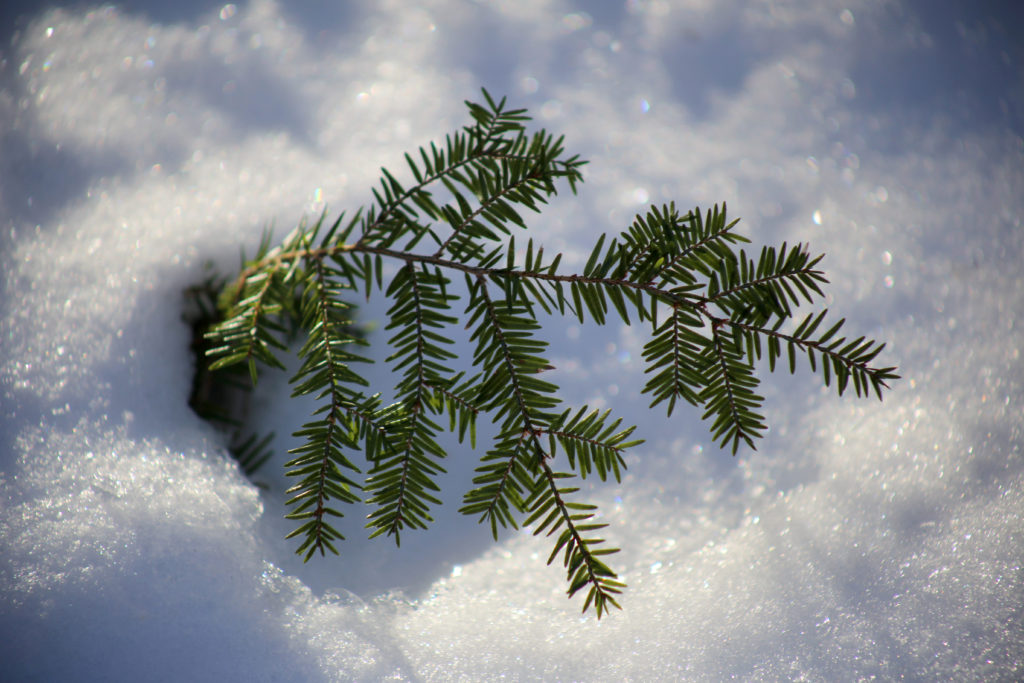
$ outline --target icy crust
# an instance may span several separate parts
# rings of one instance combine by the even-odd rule
[[[9,595],[29,596],[43,592],[61,583],[93,587],[104,579],[91,578],[100,568],[116,569],[130,565],[141,556],[156,558],[173,556],[196,542],[213,547],[233,538],[239,547],[256,544],[251,531],[253,521],[263,512],[257,492],[222,454],[214,458],[195,451],[175,451],[155,440],[135,441],[124,436],[124,430],[81,424],[70,433],[32,431],[18,440],[19,457],[13,471],[13,481],[4,487],[8,502],[5,539],[13,575],[5,587]]]
[[[13,670],[42,678],[177,678],[194,676],[198,659],[204,674],[265,680],[470,680],[514,674],[520,679],[659,680],[680,677],[712,681],[742,670],[747,679],[922,676],[1004,680],[1020,670],[1023,582],[1019,548],[1024,532],[1024,491],[1019,426],[1007,419],[1022,395],[1020,371],[990,372],[1008,359],[998,344],[970,353],[975,374],[988,377],[979,396],[970,386],[955,389],[935,405],[907,391],[882,406],[824,411],[813,417],[819,476],[763,502],[769,466],[749,472],[741,497],[724,484],[697,506],[686,500],[661,500],[657,479],[634,480],[619,505],[604,501],[616,535],[647,537],[626,576],[632,585],[626,612],[602,623],[574,617],[551,574],[539,566],[546,544],[522,535],[455,571],[418,600],[382,597],[369,603],[347,594],[318,597],[265,561],[252,528],[262,509],[257,493],[225,458],[125,437],[123,428],[82,424],[70,433],[32,431],[17,442],[21,455],[3,487],[3,597],[12,610],[3,623],[5,644],[24,666]],[[697,518],[671,542],[648,529],[652,514]],[[960,369],[941,365],[911,373],[918,382],[953,387]],[[972,436],[970,426],[983,415],[991,430]],[[949,421],[951,404],[965,404],[962,419]],[[740,512],[743,496],[756,507]]]
[[[69,433],[32,431],[18,440],[19,459],[0,490],[3,518],[0,527],[0,599],[7,607],[0,623],[6,675],[22,680],[339,680],[325,672],[342,670],[369,681],[398,666],[377,624],[358,599],[315,598],[305,586],[264,560],[261,541],[254,534],[255,522],[263,512],[258,492],[223,453],[211,455],[195,450],[174,450],[156,440],[127,439],[122,428],[82,424]]]

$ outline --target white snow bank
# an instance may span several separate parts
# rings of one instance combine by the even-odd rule
[[[5,51],[0,94],[0,390],[0,661],[11,680],[489,680],[857,679],[1014,680],[1024,670],[1024,482],[1021,338],[1024,179],[1019,46],[996,17],[853,5],[762,3],[747,11],[692,3],[437,3],[410,12],[402,2],[303,12],[267,2],[222,6],[175,23],[152,23],[141,11],[41,12]],[[646,202],[727,202],[756,242],[811,241],[833,281],[834,307],[854,330],[892,341],[887,354],[905,376],[883,403],[836,398],[806,378],[766,377],[772,431],[759,450],[734,460],[712,446],[694,415],[666,420],[644,409],[639,330],[551,328],[552,354],[568,401],[613,407],[646,436],[622,485],[594,487],[628,583],[623,612],[598,622],[565,599],[562,571],[544,566],[548,543],[520,533],[491,546],[486,531],[444,509],[437,529],[404,539],[402,550],[352,541],[344,557],[300,565],[282,538],[279,481],[263,494],[237,471],[219,435],[186,408],[192,369],[181,291],[202,278],[207,261],[226,273],[274,220],[282,235],[302,213],[358,206],[383,163],[401,169],[401,153],[463,123],[462,104],[482,84],[525,105],[592,163],[581,199],[559,202],[534,224],[538,238],[577,261],[600,232],[621,229]],[[967,71],[928,62],[950,31]],[[472,458],[453,459],[447,501],[457,500],[472,468]],[[964,96],[948,108],[940,67]],[[283,435],[298,425],[292,414],[273,426]],[[286,412],[264,395],[261,415]],[[926,83],[900,98],[900,83]]]

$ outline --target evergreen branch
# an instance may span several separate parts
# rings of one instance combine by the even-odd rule
[[[867,396],[870,388],[881,401],[881,388],[891,389],[887,381],[901,378],[895,372],[896,366],[876,368],[868,365],[887,345],[860,337],[852,342],[847,342],[846,337],[832,338],[846,320],[841,320],[817,339],[810,338],[819,326],[829,310],[825,309],[816,316],[812,313],[808,314],[794,332],[790,334],[737,321],[730,321],[729,325],[741,330],[765,336],[769,339],[769,354],[770,370],[774,372],[775,362],[782,354],[780,342],[786,342],[789,356],[790,373],[795,373],[795,351],[799,349],[807,354],[812,371],[817,371],[816,352],[828,361],[821,364],[826,386],[830,386],[830,375],[834,372],[838,379],[838,394],[843,394],[851,377],[854,381],[855,392],[858,397]],[[760,358],[760,346],[755,349],[756,356]]]
[[[636,428],[631,427],[615,433],[621,423],[621,417],[607,426],[606,421],[610,414],[610,409],[601,414],[597,410],[591,411],[585,405],[569,420],[570,410],[566,410],[550,428],[539,432],[538,437],[547,434],[549,438],[548,455],[553,458],[556,454],[556,444],[561,445],[565,451],[571,468],[577,472],[584,478],[595,469],[603,482],[610,471],[618,482],[625,464],[622,454],[626,449],[641,444],[643,440],[625,441]],[[575,466],[578,458],[580,467]]]
[[[579,314],[557,286],[564,284],[572,286],[593,285],[606,289],[632,290],[668,304],[684,306],[694,309],[705,300],[684,290],[662,288],[650,282],[636,282],[626,278],[591,276],[576,274],[559,274],[553,271],[554,263],[546,269],[524,271],[486,265],[476,265],[429,255],[408,253],[385,248],[371,247],[359,247],[355,245],[341,245],[325,251],[329,253],[353,251],[377,255],[400,260],[427,264],[463,273],[474,278],[501,278],[519,280],[533,280],[550,284],[559,304],[569,307],[579,318]],[[514,251],[508,250],[507,254],[512,255]]]
[[[476,223],[477,218],[494,208],[500,209],[502,214],[525,229],[525,224],[516,212],[501,199],[510,196],[514,197],[516,190],[528,185],[532,181],[542,180],[546,175],[538,168],[536,168],[521,178],[513,180],[492,194],[478,197],[480,201],[480,205],[462,218],[461,222],[453,227],[452,233],[442,244],[433,255],[438,257],[450,248],[451,243],[459,238],[463,238],[463,232],[469,226]],[[469,246],[473,246],[472,237],[463,240]],[[461,252],[453,250],[453,256],[457,256]],[[499,224],[499,220],[492,218],[492,223]]]
[[[470,136],[479,138],[479,142],[473,146],[473,151],[460,158],[459,151],[466,147],[465,138],[459,133],[447,137],[446,141],[447,163],[445,154],[438,151],[435,145],[431,144],[433,164],[423,148],[419,149],[427,172],[422,174],[407,154],[406,158],[418,182],[407,190],[403,190],[386,169],[382,169],[386,177],[381,182],[387,202],[375,192],[382,210],[379,215],[367,221],[358,244],[366,244],[386,224],[389,217],[405,206],[407,201],[421,195],[428,186],[457,171],[460,167],[470,164],[477,159],[485,155],[484,144],[491,139],[491,134],[497,122],[497,118],[493,118],[482,127],[478,124],[475,130],[470,132]],[[434,219],[439,216],[431,215]]]
[[[763,398],[750,391],[759,384],[749,365],[742,362],[743,354],[722,337],[718,328],[726,321],[718,320],[712,324],[712,344],[704,351],[713,353],[713,359],[708,365],[707,384],[698,397],[706,409],[702,419],[715,418],[711,428],[715,440],[721,440],[720,446],[725,447],[731,440],[733,456],[737,451],[741,439],[752,449],[757,450],[752,439],[760,436],[760,432],[767,428],[763,416],[753,411],[763,404]]]
[[[629,229],[621,235],[625,249],[620,266],[623,276],[638,282],[653,282],[660,279],[661,288],[673,284],[691,284],[694,280],[694,271],[706,273],[706,263],[732,255],[730,244],[749,242],[747,238],[732,231],[739,221],[726,222],[726,205],[715,206],[703,215],[699,206],[682,217],[673,203],[659,207],[653,205],[646,216],[637,215]]]
[[[398,360],[395,370],[405,368],[405,373],[396,386],[399,403],[403,406],[404,419],[393,430],[399,438],[394,457],[376,463],[366,482],[366,491],[374,494],[366,503],[379,506],[369,517],[367,527],[375,529],[371,537],[385,533],[394,536],[399,545],[402,527],[425,528],[432,520],[428,513],[429,505],[439,505],[440,501],[427,491],[440,491],[433,478],[445,471],[436,461],[446,455],[435,439],[439,427],[424,414],[431,402],[430,386],[444,383],[441,373],[451,374],[441,362],[457,357],[438,343],[451,344],[450,340],[428,330],[456,322],[455,318],[439,312],[448,308],[448,296],[441,293],[436,285],[443,284],[442,275],[419,271],[409,262],[395,277],[387,292],[396,302],[388,313],[391,322],[387,329],[401,329],[389,342],[396,350],[387,360]]]
[[[292,381],[295,386],[293,396],[318,393],[318,399],[328,399],[328,403],[317,412],[325,414],[323,418],[308,423],[294,435],[306,438],[306,443],[288,452],[296,456],[286,464],[287,475],[303,478],[285,492],[292,496],[285,504],[296,507],[286,518],[306,521],[286,537],[306,535],[296,552],[304,555],[307,562],[317,550],[323,555],[326,549],[338,554],[332,542],[345,538],[326,521],[327,516],[344,516],[328,502],[333,498],[345,503],[359,502],[360,498],[352,492],[359,484],[344,473],[343,469],[355,473],[360,471],[343,453],[344,448],[358,448],[357,429],[346,414],[346,408],[358,401],[359,396],[347,388],[348,384],[365,385],[366,381],[347,367],[348,362],[366,360],[344,351],[344,346],[356,340],[343,332],[342,325],[347,321],[341,316],[348,307],[339,297],[341,288],[332,282],[328,270],[321,259],[310,259],[303,314],[304,326],[309,330],[309,338],[298,354],[305,359]]]
[[[555,387],[529,376],[549,365],[547,361],[528,352],[544,348],[544,342],[527,343],[526,332],[514,332],[536,328],[535,322],[517,316],[515,293],[507,293],[504,307],[490,298],[486,280],[480,275],[473,293],[480,301],[476,315],[483,321],[475,334],[480,340],[475,360],[487,369],[490,365],[495,379],[489,389],[495,393],[484,395],[498,411],[495,420],[506,413],[501,444],[486,455],[483,461],[498,460],[477,469],[481,473],[473,482],[480,487],[466,494],[462,513],[479,515],[490,522],[493,534],[497,537],[497,525],[516,526],[509,507],[530,511],[529,523],[546,514],[549,520],[534,532],[539,533],[554,516],[559,519],[552,531],[565,524],[566,528],[556,545],[549,562],[564,548],[570,597],[586,586],[591,586],[583,610],[593,603],[599,617],[612,605],[619,607],[613,596],[624,586],[598,556],[615,550],[595,551],[589,547],[601,543],[602,539],[584,539],[581,534],[605,526],[579,523],[593,516],[572,510],[591,510],[592,506],[566,503],[561,496],[576,489],[559,490],[554,473],[547,461],[555,452],[554,443],[556,438],[566,450],[571,466],[578,455],[582,477],[594,466],[603,479],[610,470],[618,477],[624,464],[620,452],[634,443],[623,443],[633,429],[614,434],[620,422],[605,426],[608,413],[586,415],[585,408],[567,423],[568,411],[555,418],[548,411],[556,402],[543,395]],[[546,433],[551,441],[551,452],[545,452],[539,440]],[[493,341],[489,346],[484,342],[488,322]],[[521,501],[524,489],[534,492],[526,502]],[[528,477],[539,470],[540,479],[530,482]],[[550,495],[539,495],[546,489]]]
[[[692,343],[699,343],[699,335],[689,330],[699,326],[690,315],[694,312],[711,320],[713,316],[705,312],[700,304],[704,302],[722,304],[729,297],[743,291],[758,292],[757,302],[775,294],[766,286],[792,275],[824,280],[820,272],[810,267],[821,258],[810,260],[806,253],[799,250],[791,251],[803,260],[777,259],[782,266],[789,264],[791,269],[762,277],[758,280],[742,282],[743,273],[730,274],[726,266],[719,264],[719,273],[726,273],[721,279],[738,283],[728,290],[715,292],[707,296],[699,296],[690,291],[667,290],[648,282],[637,282],[618,278],[578,275],[560,275],[547,270],[522,271],[510,269],[472,265],[431,256],[403,253],[388,249],[368,247],[365,252],[433,265],[463,272],[480,279],[484,277],[544,281],[557,284],[566,283],[573,287],[575,305],[569,305],[581,319],[584,302],[598,322],[603,322],[603,315],[607,307],[602,301],[595,303],[595,290],[579,290],[580,285],[596,285],[608,289],[631,289],[661,301],[673,303],[674,334],[666,338],[667,326],[656,330],[656,336],[648,346],[649,352],[657,348],[657,342],[671,339],[672,356],[675,360],[671,364],[659,363],[651,367],[649,371],[668,364],[662,374],[651,380],[645,390],[656,395],[653,405],[669,399],[669,412],[674,407],[675,399],[681,397],[694,404],[705,403],[689,386],[697,388],[704,385],[705,380],[692,365]],[[863,372],[848,373],[843,370],[858,366],[847,361],[832,348],[826,355],[835,360],[826,372],[836,374],[843,390],[851,376],[859,396],[864,390]],[[763,419],[757,416],[746,429],[734,434],[751,444],[749,437],[763,427]],[[748,330],[761,329],[736,321],[729,322]],[[869,381],[878,394],[885,382]],[[731,395],[726,398],[726,404],[735,407],[737,398]],[[816,344],[800,343],[802,349],[818,349]],[[649,354],[651,360],[664,359],[665,354]],[[751,265],[750,273],[759,270]],[[777,304],[769,310],[779,311]],[[686,324],[679,324],[683,319],[684,311]],[[803,263],[794,269],[793,263]],[[592,265],[588,270],[597,272]],[[714,291],[712,284],[708,289]],[[671,381],[665,381],[671,375]]]
[[[406,191],[387,169],[382,169],[381,193],[374,192],[381,210],[376,217],[368,216],[359,245],[367,245],[389,221],[392,215],[402,215],[404,222],[415,228],[409,248],[430,228],[414,223],[418,206],[432,219],[445,218],[455,230],[434,254],[438,256],[470,225],[475,225],[479,234],[486,236],[490,232],[475,220],[482,214],[503,231],[507,232],[503,225],[504,219],[509,219],[525,229],[525,224],[509,203],[501,197],[507,196],[537,212],[536,200],[545,201],[534,191],[521,191],[529,181],[542,182],[548,195],[556,192],[552,179],[567,176],[573,190],[580,177],[576,168],[583,163],[575,159],[559,160],[562,140],[553,141],[539,132],[528,145],[523,123],[529,119],[524,110],[504,111],[505,99],[496,104],[488,95],[489,110],[467,102],[476,124],[446,138],[445,151],[440,151],[432,143],[430,155],[421,147],[422,170],[408,154],[406,160],[417,182]],[[438,182],[442,183],[455,197],[460,210],[447,206],[438,208],[431,200],[427,187]],[[534,170],[518,181],[510,184],[510,171],[514,179],[527,164],[545,166],[548,159],[551,165],[542,172]],[[469,189],[481,204],[475,211],[455,186],[455,181]],[[497,179],[506,187],[496,196],[488,190],[488,182]],[[379,246],[390,246],[402,233],[396,228],[392,239]]]
[[[438,386],[427,384],[427,387],[445,398],[447,402],[456,407],[465,411],[474,416],[478,414],[480,410],[476,405],[467,398],[443,386]]]
[[[570,597],[588,587],[583,611],[593,605],[599,618],[611,607],[624,586],[601,558],[616,551],[591,534],[606,525],[593,522],[595,506],[568,500],[579,489],[559,483],[576,476],[621,477],[633,428],[588,407],[558,412],[557,386],[538,377],[549,368],[535,307],[604,324],[613,312],[630,325],[630,309],[652,329],[643,353],[652,407],[666,401],[670,416],[679,398],[702,408],[714,440],[736,453],[741,442],[752,447],[765,428],[753,365],[767,349],[770,372],[785,352],[792,372],[799,351],[829,387],[834,376],[841,395],[852,381],[857,395],[881,394],[897,368],[871,366],[885,344],[838,335],[843,319],[819,334],[826,311],[806,316],[790,334],[779,331],[796,307],[821,295],[826,279],[804,245],[763,248],[756,261],[735,246],[748,241],[727,218],[725,206],[679,213],[674,204],[653,206],[616,237],[599,236],[581,272],[560,272],[561,253],[548,260],[531,238],[519,264],[512,227],[527,228],[520,209],[539,210],[565,182],[574,193],[585,161],[565,156],[562,140],[542,131],[527,135],[525,110],[511,110],[484,91],[485,105],[467,103],[473,123],[405,159],[414,181],[406,187],[384,168],[372,205],[343,224],[342,215],[325,231],[325,213],[311,226],[304,221],[273,250],[267,236],[217,302],[223,319],[210,330],[212,367],[246,364],[255,383],[258,365],[282,366],[275,353],[284,349],[285,324],[292,323],[306,332],[299,371],[291,379],[294,395],[313,394],[321,404],[296,436],[304,440],[285,467],[299,482],[288,490],[289,517],[301,523],[288,537],[303,536],[297,551],[308,559],[342,539],[327,518],[341,515],[335,502],[355,503],[361,487],[374,509],[366,518],[372,537],[428,526],[445,451],[438,443],[437,415],[448,415],[447,430],[475,446],[477,417],[487,413],[499,432],[481,458],[460,511],[488,522],[496,539],[499,526],[516,528],[521,514],[538,533],[558,534],[548,564],[562,552]],[[395,402],[383,407],[379,394],[365,395],[366,380],[352,366],[366,360],[350,350],[362,341],[350,334],[348,295],[378,287],[388,299],[389,363],[396,375]],[[448,367],[456,358],[448,328],[462,322],[451,314],[451,276],[462,273],[468,298],[463,317],[474,348],[472,377]],[[360,484],[358,467],[344,455],[347,450],[363,450],[371,468]],[[399,261],[399,269],[384,289],[386,260]],[[558,449],[564,449],[570,472],[554,470]],[[450,202],[438,206],[431,192],[450,194]],[[435,245],[421,253],[413,250],[424,239]],[[441,222],[452,231],[444,238],[434,224]]]
[[[541,478],[527,504],[531,514],[524,524],[528,526],[544,517],[533,533],[538,535],[546,530],[549,537],[564,526],[547,561],[549,566],[561,551],[569,585],[566,593],[570,598],[583,588],[590,586],[582,609],[584,613],[592,603],[599,619],[612,606],[621,609],[614,596],[620,594],[625,587],[625,583],[618,580],[617,574],[601,561],[600,557],[620,552],[617,548],[594,549],[590,546],[602,545],[606,540],[599,538],[585,538],[583,534],[605,528],[607,524],[591,523],[596,506],[588,504],[566,502],[562,497],[577,492],[578,488],[559,488],[558,479],[571,478],[571,474],[554,472],[546,461],[541,461]]]
[[[207,353],[212,360],[209,370],[214,371],[242,362],[247,365],[251,380],[254,386],[258,380],[257,361],[281,369],[285,368],[271,349],[286,350],[286,345],[277,338],[284,330],[273,318],[282,311],[281,294],[275,291],[279,286],[276,271],[252,273],[238,285],[236,297],[240,299],[225,316],[225,320],[213,326],[206,336],[212,346]]]
[[[497,538],[497,525],[517,526],[508,506],[523,509],[522,494],[533,487],[531,473],[543,458],[536,435],[551,422],[551,415],[545,411],[558,403],[551,395],[557,387],[528,376],[538,368],[550,364],[532,353],[546,347],[546,343],[529,338],[529,332],[539,327],[536,322],[521,315],[523,311],[507,299],[503,304],[492,301],[485,279],[480,275],[471,285],[470,324],[480,321],[470,341],[478,341],[473,363],[481,367],[486,378],[480,387],[478,401],[485,410],[494,411],[494,421],[501,421],[502,432],[496,440],[495,447],[485,455],[473,481],[477,488],[466,493],[460,513],[471,515],[479,514],[490,523],[493,535]]]
[[[663,284],[674,282],[689,282],[687,275],[692,267],[699,270],[701,260],[694,257],[714,258],[726,256],[732,253],[729,245],[737,243],[747,243],[749,239],[732,231],[739,223],[739,218],[727,223],[726,205],[724,201],[720,210],[717,205],[708,210],[703,220],[699,206],[687,214],[689,229],[683,232],[686,239],[680,252],[669,260],[662,270]],[[674,203],[669,208],[675,212]]]
[[[645,374],[661,370],[647,382],[642,392],[654,396],[651,408],[668,399],[667,415],[671,416],[677,399],[682,398],[695,407],[702,402],[695,391],[708,384],[709,380],[701,370],[700,355],[708,340],[694,330],[701,327],[701,321],[685,308],[673,306],[671,314],[660,327],[655,329],[651,339],[644,347],[643,357],[647,364]]]
[[[682,290],[665,289],[650,282],[636,282],[626,278],[591,276],[576,274],[563,275],[554,272],[555,263],[544,270],[522,271],[477,264],[470,264],[455,260],[423,254],[417,254],[388,248],[362,245],[356,243],[281,253],[274,257],[275,262],[288,262],[294,259],[306,257],[319,258],[332,257],[347,253],[357,253],[385,257],[406,262],[425,264],[456,271],[478,278],[504,277],[525,280],[534,280],[551,284],[588,285],[641,292],[666,303],[687,306],[693,308],[707,300]],[[566,303],[565,296],[558,296],[559,301]]]
[[[763,248],[757,264],[747,258],[745,252],[741,251],[739,256],[720,260],[710,278],[707,288],[706,303],[712,303],[729,312],[742,311],[746,314],[759,313],[761,321],[766,321],[773,315],[787,317],[792,314],[790,305],[800,305],[801,299],[813,304],[813,293],[824,297],[818,283],[828,283],[822,271],[813,268],[824,256],[819,256],[812,259],[800,244],[787,252],[787,246],[784,242],[778,252],[773,248]]]
[[[430,458],[442,458],[446,455],[433,438],[438,428],[421,409],[399,422],[393,423],[394,438],[388,449],[390,457],[376,460],[363,489],[373,495],[365,501],[369,505],[376,505],[377,509],[367,516],[367,528],[373,529],[370,539],[383,534],[394,535],[396,544],[400,546],[400,532],[405,527],[425,529],[433,520],[429,513],[429,505],[440,505],[441,501],[427,491],[440,491],[433,477],[446,471]]]
[[[463,442],[468,432],[471,447],[475,449],[476,445],[476,419],[481,411],[475,401],[469,394],[474,391],[480,379],[479,374],[463,381],[463,372],[446,381],[444,385],[426,384],[427,388],[433,392],[433,402],[439,414],[446,412],[449,416],[449,423],[448,432],[457,433],[459,443]]]

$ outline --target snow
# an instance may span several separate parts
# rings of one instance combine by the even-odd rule
[[[1024,92],[1020,10],[1010,5],[843,2],[450,2],[292,5],[254,2],[25,10],[0,49],[0,657],[7,680],[589,680],[1019,680],[1024,674],[1024,378],[1020,313],[1024,310]],[[547,323],[559,383],[568,402],[612,407],[649,440],[632,454],[623,484],[587,486],[622,551],[615,559],[629,585],[621,611],[599,621],[564,596],[563,572],[544,565],[549,545],[524,531],[492,544],[487,530],[453,512],[473,469],[473,456],[454,446],[437,528],[404,537],[402,549],[363,540],[358,511],[348,517],[343,556],[301,565],[284,539],[279,474],[266,473],[267,491],[250,483],[226,454],[225,438],[186,407],[192,370],[182,293],[212,267],[227,274],[269,223],[282,235],[303,215],[354,208],[366,201],[380,165],[402,169],[401,154],[461,124],[481,85],[530,110],[591,164],[579,199],[563,198],[533,222],[533,235],[578,266],[599,232],[620,230],[650,201],[708,205],[725,200],[756,243],[809,241],[832,279],[829,304],[857,331],[891,342],[884,356],[904,375],[883,402],[835,397],[806,373],[765,377],[771,433],[758,450],[734,458],[714,447],[696,415],[665,416],[644,408],[640,329]],[[254,401],[254,420],[288,435],[309,408],[284,406],[283,381],[268,377]],[[375,300],[362,310],[372,322],[385,310]]]

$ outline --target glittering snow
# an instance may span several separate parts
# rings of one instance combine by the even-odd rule
[[[121,8],[23,9],[21,19],[5,14],[0,73],[0,664],[8,680],[547,680],[1020,680],[1024,675],[1024,334],[1024,139],[1024,16],[1008,4],[893,2],[453,2],[275,3],[127,3]],[[283,539],[281,477],[268,472],[266,490],[249,483],[226,454],[224,437],[186,407],[192,370],[182,291],[204,278],[208,264],[228,273],[269,223],[282,235],[300,216],[360,206],[382,165],[403,169],[401,154],[464,123],[462,99],[477,98],[480,85],[525,107],[590,162],[580,197],[561,199],[533,223],[534,236],[578,266],[599,232],[621,230],[648,202],[708,205],[725,200],[756,243],[811,242],[832,281],[829,304],[857,331],[891,342],[884,355],[904,375],[884,402],[837,398],[806,373],[764,378],[771,432],[757,450],[734,458],[714,447],[697,415],[648,413],[643,396],[642,330],[549,322],[552,357],[567,401],[612,407],[648,440],[633,452],[623,484],[592,485],[628,586],[623,610],[599,622],[564,597],[563,572],[544,564],[550,546],[524,532],[490,542],[489,531],[453,512],[473,469],[473,455],[454,450],[437,528],[404,537],[402,549],[363,540],[358,512],[349,517],[343,557],[302,565]],[[289,434],[308,408],[285,406],[282,382],[269,377],[254,400],[254,419]],[[371,322],[385,310],[372,301],[363,311]]]

